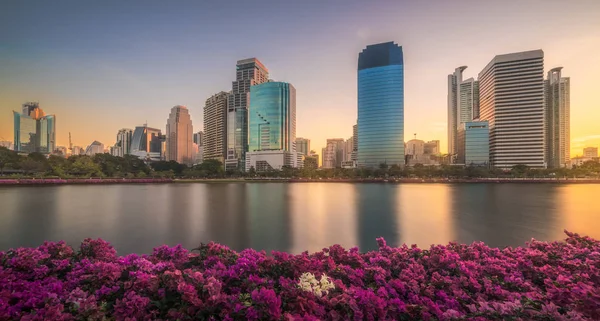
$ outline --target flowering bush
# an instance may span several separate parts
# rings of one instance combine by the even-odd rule
[[[360,254],[357,248],[347,250],[335,245],[313,254],[304,253],[297,255],[275,252],[270,256],[250,249],[236,252],[214,242],[189,251],[180,246],[156,248],[151,255],[130,255],[119,257],[113,247],[101,240],[85,239],[77,252],[63,242],[45,243],[37,248],[19,248],[0,253],[0,320],[588,320],[600,320],[600,242],[568,232],[566,242],[549,243],[533,241],[526,247],[498,249],[488,247],[481,243],[437,245],[425,250],[414,246],[388,247],[383,239],[378,239],[379,250]]]

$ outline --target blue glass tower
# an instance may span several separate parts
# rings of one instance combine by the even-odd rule
[[[405,164],[404,137],[404,91],[403,54],[402,47],[392,42],[368,45],[358,56],[358,165],[365,167],[376,167],[383,163],[390,165],[396,164],[401,165]]]

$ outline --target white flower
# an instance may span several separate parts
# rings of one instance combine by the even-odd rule
[[[329,290],[335,289],[335,286],[325,274],[322,275],[320,280],[317,280],[313,273],[306,272],[301,275],[298,285],[301,290],[308,292],[312,292],[315,296],[320,297],[324,294],[327,295],[329,292]]]

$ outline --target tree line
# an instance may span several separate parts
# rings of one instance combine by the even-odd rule
[[[55,155],[46,156],[40,153],[31,153],[27,155],[22,155],[0,146],[0,175],[11,175],[15,177],[49,177],[72,178],[106,177],[143,178],[149,177],[170,178],[263,178],[271,177],[323,179],[338,178],[344,179],[373,178],[515,178],[570,177],[600,177],[600,162],[591,160],[571,169],[564,168],[554,169],[536,169],[523,165],[515,165],[510,170],[473,166],[457,166],[449,165],[427,166],[420,164],[410,167],[382,164],[377,168],[340,169],[318,169],[315,163],[307,162],[304,167],[299,169],[284,166],[281,170],[258,172],[253,168],[246,172],[238,171],[225,171],[221,162],[217,160],[206,160],[200,164],[189,167],[174,161],[162,161],[147,163],[132,154],[123,157],[113,156],[109,154],[77,155],[66,158]]]

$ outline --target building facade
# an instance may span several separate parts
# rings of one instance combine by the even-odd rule
[[[457,132],[462,123],[473,120],[475,118],[479,117],[479,82],[471,78],[463,80],[463,73],[467,66],[462,66],[455,69],[453,74],[448,75],[448,93],[447,97],[448,101],[448,154],[453,155],[457,155]]]
[[[327,139],[326,147],[322,148],[322,168],[341,168],[342,164],[344,160],[344,150],[345,140],[341,138],[336,138],[332,139]]]
[[[104,146],[101,142],[97,141],[94,141],[87,147],[85,151],[85,155],[90,156],[92,156],[96,154],[100,154],[104,153]]]
[[[253,58],[237,61],[236,68],[236,79],[232,84],[232,91],[228,98],[227,129],[227,152],[225,164],[226,170],[235,169],[244,169],[244,160],[245,152],[248,151],[248,111],[250,97],[249,93],[252,86],[264,83],[268,81],[268,70],[258,59]]]
[[[131,153],[133,130],[124,128],[118,131],[115,144],[112,148],[111,154],[114,156],[122,157]]]
[[[267,162],[272,169],[279,169],[283,166],[299,167],[296,152],[296,90],[291,84],[283,82],[267,82],[250,87],[250,105],[248,109],[249,118],[248,135],[248,157],[245,158],[246,162],[245,171],[253,167],[258,171],[270,168],[261,165],[257,167],[256,161]]]
[[[545,155],[544,128],[545,124],[544,109],[544,54],[542,50],[535,50],[525,52],[497,55],[479,74],[480,120],[488,121],[490,136],[490,165],[500,168],[510,168],[515,165],[522,164],[534,168],[546,168]]]
[[[301,154],[304,155],[308,155],[310,151],[310,139],[308,139],[299,137],[297,138],[296,139],[296,151]]]
[[[597,158],[598,156],[598,148],[596,147],[587,147],[583,149],[583,157],[586,158]]]
[[[13,146],[15,151],[27,153],[36,152],[47,154],[53,153],[56,147],[56,119],[55,115],[46,115],[36,102],[28,102],[22,105],[22,113],[13,111],[14,123],[14,141]]]
[[[193,134],[193,140],[195,155],[194,160],[194,164],[199,164],[203,162],[204,158],[204,135],[203,130]]]
[[[545,132],[546,142],[546,160],[548,168],[558,168],[567,167],[570,161],[570,78],[561,76],[562,66],[549,71],[545,83],[545,100],[546,104],[545,109],[546,134]]]
[[[404,156],[404,75],[402,47],[392,42],[368,45],[358,56],[358,141],[357,160],[359,166],[370,167],[377,167],[382,163],[403,165],[405,161]],[[324,165],[326,160],[324,155]]]
[[[173,107],[167,120],[166,131],[166,160],[171,162],[171,160],[188,165],[193,165],[194,161],[193,154],[193,140],[192,142],[193,128],[191,118],[187,107],[179,105]]]
[[[439,155],[440,153],[440,141],[438,140],[431,140],[433,141],[429,141],[424,144],[424,154],[429,155]]]
[[[145,160],[151,160],[153,161],[164,160],[165,149],[163,145],[165,140],[165,136],[161,134],[159,129],[147,127],[147,124],[142,126],[137,126],[134,130],[132,136],[130,152],[133,155]]]
[[[357,164],[358,152],[358,125],[356,124],[354,125],[353,126],[353,134],[352,139],[353,137],[353,142],[352,161],[356,164]]]
[[[228,101],[230,94],[226,92],[221,92],[212,96],[206,100],[204,110],[204,152],[203,159],[213,159],[218,160],[224,163],[227,157],[227,129]]]
[[[469,166],[489,166],[489,127],[487,121],[472,121],[468,122],[462,123],[458,132],[457,159],[457,163]]]

